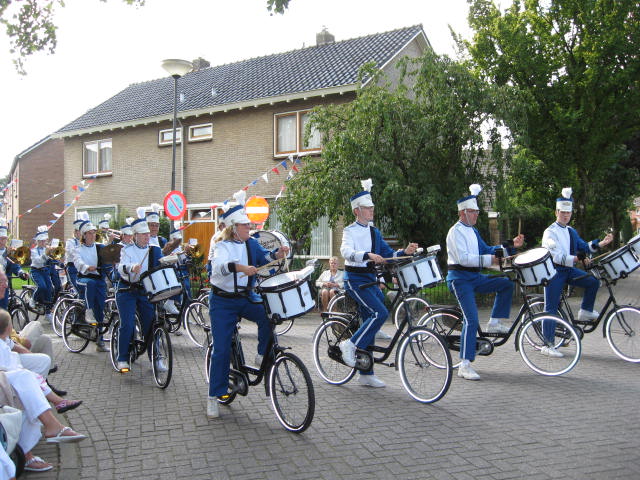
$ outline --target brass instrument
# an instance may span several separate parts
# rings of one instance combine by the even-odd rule
[[[59,261],[60,260],[64,257],[65,253],[65,249],[64,245],[60,244],[56,247],[47,249],[47,254],[51,259]]]
[[[121,236],[121,232],[117,230],[111,229],[110,228],[105,230],[101,229],[96,232],[96,242],[101,243],[106,245],[112,242],[109,236],[113,236],[115,239],[120,240]]]
[[[31,254],[29,247],[23,245],[15,249],[9,257],[17,263],[23,266],[29,263]]]
[[[191,258],[193,259],[197,259],[201,258],[204,254],[200,245],[201,244],[192,245],[188,244],[184,244],[183,247],[186,255]],[[186,248],[188,246],[191,248]]]

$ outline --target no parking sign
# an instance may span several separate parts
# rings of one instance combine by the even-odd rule
[[[173,220],[180,220],[184,215],[186,211],[187,205],[186,199],[183,193],[179,191],[175,190],[167,193],[164,199],[164,211],[166,216]]]

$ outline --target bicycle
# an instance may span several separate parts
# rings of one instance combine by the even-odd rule
[[[313,336],[313,353],[315,365],[321,377],[328,383],[335,385],[342,385],[352,379],[356,371],[369,372],[376,362],[397,369],[404,388],[412,398],[421,403],[432,403],[441,399],[448,392],[452,375],[452,364],[449,349],[438,333],[428,328],[414,325],[414,318],[410,304],[406,300],[417,288],[416,284],[407,284],[399,282],[399,292],[392,304],[392,312],[402,308],[405,314],[401,316],[400,324],[387,347],[372,345],[365,349],[356,349],[356,367],[350,367],[344,363],[339,344],[352,336],[360,326],[359,315],[350,313],[328,312],[321,312],[322,322]],[[392,262],[381,266],[397,278],[404,265]],[[395,362],[385,363],[397,344]],[[360,286],[361,289],[375,287],[379,282],[375,281]],[[381,353],[376,358],[373,353]],[[431,260],[436,257],[426,257]]]
[[[536,373],[547,376],[557,376],[567,373],[573,369],[580,359],[582,349],[580,336],[571,323],[559,317],[542,312],[536,313],[532,308],[531,302],[535,298],[527,294],[526,287],[535,285],[530,282],[525,282],[519,267],[506,267],[501,258],[498,266],[503,274],[515,272],[515,279],[523,299],[518,315],[507,333],[493,332],[484,332],[479,324],[476,342],[476,355],[490,356],[496,347],[504,345],[515,331],[515,348],[519,353],[526,365]],[[452,305],[435,309],[420,319],[418,323],[433,329],[443,337],[451,350],[460,352],[461,336],[463,325],[463,313],[458,305]],[[543,325],[545,321],[556,321],[554,337],[553,341],[547,341],[543,334]],[[562,358],[544,354],[546,348],[562,348]],[[539,285],[546,285],[551,277],[540,279]],[[453,366],[457,369],[461,362],[457,361]]]
[[[12,280],[18,277],[12,275],[8,275],[8,282],[7,287],[9,291],[8,310],[11,316],[13,329],[17,332],[20,332],[29,322],[29,318],[28,311],[22,299],[15,292],[12,285]]]
[[[129,365],[132,366],[138,358],[150,349],[151,353],[151,364],[154,381],[159,388],[164,389],[168,387],[172,377],[173,355],[170,337],[164,321],[157,313],[158,306],[154,305],[155,310],[154,317],[146,334],[144,333],[137,312],[135,318],[134,334],[131,341],[129,351]],[[118,369],[120,316],[116,311],[110,325],[110,358],[114,370],[119,373],[125,373],[130,370],[122,370]]]
[[[82,353],[90,342],[97,342],[99,338],[108,332],[113,320],[118,314],[117,304],[114,298],[110,298],[105,301],[104,314],[104,320],[102,324],[94,323],[90,324],[86,322],[85,317],[87,308],[84,299],[73,298],[65,300],[67,307],[63,314],[62,324],[61,329],[63,341],[67,349],[73,353]]]
[[[617,302],[613,290],[618,280],[626,278],[638,266],[627,269],[617,269],[605,268],[607,257],[601,263],[587,266],[585,275],[592,275],[599,280],[603,280],[608,291],[608,297],[597,318],[593,320],[580,320],[575,317],[564,292],[562,293],[558,310],[558,315],[572,324],[580,333],[591,333],[597,329],[600,323],[604,319],[602,334],[607,340],[610,347],[619,358],[629,362],[640,363],[640,346],[638,334],[640,330],[640,308],[630,305],[622,305]],[[538,297],[532,304],[532,308],[544,311],[544,299]]]

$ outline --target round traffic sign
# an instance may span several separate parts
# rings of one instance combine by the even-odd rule
[[[164,211],[167,217],[168,217],[172,220],[180,220],[184,215],[186,211],[187,205],[186,199],[183,193],[179,191],[175,190],[166,194],[164,200]]]
[[[266,199],[262,197],[256,196],[251,196],[247,201],[245,205],[245,211],[249,219],[254,223],[264,223],[267,219],[270,212],[268,203]]]

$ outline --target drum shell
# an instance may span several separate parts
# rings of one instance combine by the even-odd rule
[[[151,303],[156,303],[165,300],[181,293],[182,291],[182,285],[178,280],[173,266],[160,266],[144,273],[141,277],[141,282],[147,293]]]
[[[293,257],[293,249],[292,249],[288,238],[281,232],[277,230],[261,230],[253,233],[252,237],[258,241],[262,247],[270,251],[272,251],[283,246],[289,247],[290,251],[287,257],[271,269],[267,270],[262,270],[257,273],[262,277],[269,277],[287,270],[289,266],[290,262]]]
[[[295,272],[291,272],[273,276],[263,281],[258,288],[267,306],[269,313],[273,315],[277,314],[283,319],[292,319],[303,315],[313,309],[315,304],[311,291],[308,278],[297,278]]]
[[[640,259],[640,235],[637,235],[632,238],[631,238],[627,244],[627,245],[634,254],[639,261]]]
[[[533,286],[546,285],[555,276],[556,272],[551,256],[548,250],[544,248],[538,248],[526,252],[514,259],[513,263],[521,283],[525,286]],[[524,255],[528,253],[529,257],[534,251],[538,256],[531,261],[527,262],[523,262]],[[518,261],[519,257],[522,260]]]
[[[624,278],[640,266],[640,263],[634,254],[629,244],[618,249],[600,260],[599,265],[603,273],[612,281],[620,278]]]
[[[421,258],[398,266],[398,281],[400,286],[403,291],[410,291],[412,287],[418,289],[429,286],[442,281],[442,274],[435,256]]]

